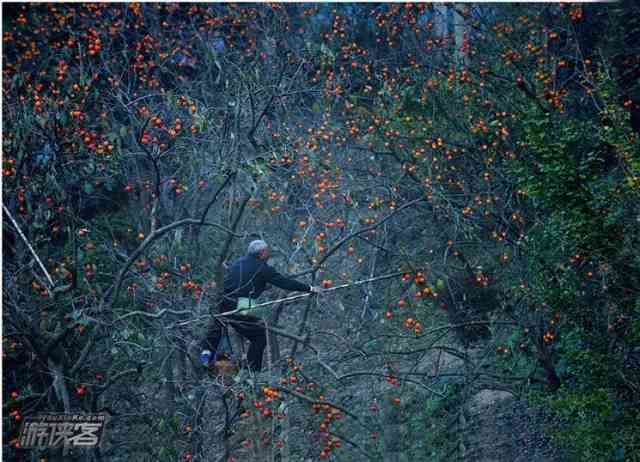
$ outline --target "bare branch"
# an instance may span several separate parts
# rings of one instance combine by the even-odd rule
[[[20,227],[13,217],[11,213],[8,209],[4,203],[2,208],[9,218],[18,233],[27,246],[42,270],[50,284],[49,291],[54,288],[54,283],[52,278],[40,259],[35,251],[26,237],[23,233]]]
[[[294,275],[295,276],[299,276],[311,273],[317,271],[326,260],[342,246],[350,240],[360,235],[375,229],[393,217],[399,212],[425,200],[422,198],[418,198],[401,206],[375,224],[361,229],[343,238],[334,245],[316,264],[313,268]]]
[[[219,195],[222,191],[228,184],[233,177],[237,175],[237,172],[231,172],[227,177],[223,183],[214,194],[212,199],[206,206],[201,219],[201,223],[204,223],[207,215],[211,207],[216,201]]]
[[[359,417],[341,406],[326,400],[322,401],[313,398],[303,394],[278,385],[276,385],[271,387],[278,390],[310,403],[313,404],[325,405],[336,409],[353,418],[356,422],[369,431],[373,432],[375,430],[361,421]]]
[[[214,226],[224,231],[231,237],[242,237],[245,235],[239,235],[221,225],[215,223],[203,222],[199,219],[186,218],[170,224],[151,232],[137,249],[135,250],[119,273],[116,281],[106,293],[103,299],[102,305],[116,299],[122,285],[126,273],[138,257],[155,241],[168,232],[178,227],[192,224],[195,225]]]

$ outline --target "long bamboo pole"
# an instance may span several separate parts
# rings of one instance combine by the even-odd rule
[[[274,300],[254,305],[250,308],[238,308],[234,310],[214,315],[214,317],[224,317],[258,308],[269,306],[280,303],[292,301],[305,298],[313,295],[313,293],[305,293]],[[409,271],[400,271],[380,276],[370,278],[350,283],[348,283],[322,290],[319,294],[321,295],[342,289],[357,286],[371,282],[393,278],[407,273]],[[411,272],[418,271],[416,270],[412,270]]]

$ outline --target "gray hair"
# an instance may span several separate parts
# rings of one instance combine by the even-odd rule
[[[256,255],[260,254],[263,250],[268,248],[268,246],[266,242],[262,240],[255,240],[250,243],[248,247],[247,252],[249,255]]]

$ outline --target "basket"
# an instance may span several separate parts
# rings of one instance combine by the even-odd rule
[[[238,364],[234,361],[230,359],[226,358],[222,358],[214,362],[214,370],[216,374],[222,376],[226,377],[235,376],[239,372],[239,368]]]

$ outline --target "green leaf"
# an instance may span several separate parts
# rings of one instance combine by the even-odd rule
[[[176,416],[174,416],[171,420],[170,424],[171,428],[174,432],[178,432],[180,427],[179,420],[180,419]]]

